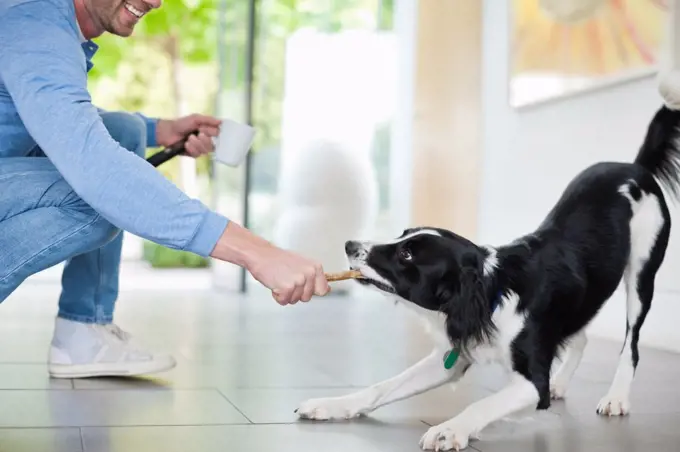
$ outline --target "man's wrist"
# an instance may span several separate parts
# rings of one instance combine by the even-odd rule
[[[244,268],[249,269],[258,262],[258,257],[262,251],[273,246],[272,244],[238,224],[230,221],[219,239],[210,256],[217,259],[235,264]]]

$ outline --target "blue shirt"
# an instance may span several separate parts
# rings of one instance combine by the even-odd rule
[[[117,227],[170,248],[190,251],[202,256],[209,255],[228,224],[227,218],[212,211],[198,200],[191,199],[147,162],[122,147],[109,135],[87,90],[87,73],[92,65],[90,59],[98,48],[92,41],[82,41],[72,0],[0,0],[0,166],[3,158],[26,156],[38,145],[79,197]],[[155,145],[155,119],[146,118],[150,147]],[[0,196],[12,196],[1,192]]]

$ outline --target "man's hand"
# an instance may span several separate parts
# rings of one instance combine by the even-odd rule
[[[314,295],[321,296],[326,295],[330,290],[326,281],[322,265],[312,260],[288,251],[269,245],[261,248],[251,259],[251,263],[246,267],[255,279],[270,289],[275,300],[281,305],[294,304],[299,301],[308,302]]]
[[[330,290],[321,264],[292,252],[278,248],[234,222],[230,222],[211,255],[218,259],[236,264],[245,268],[262,284],[271,290],[274,298],[280,305],[294,304],[299,301],[308,302],[314,295],[325,296]]]
[[[187,154],[193,157],[197,157],[214,151],[214,146],[211,138],[218,136],[221,121],[213,117],[197,114],[194,114],[173,120],[160,119],[156,128],[156,138],[159,145],[167,147],[186,137],[191,132],[198,130],[200,134],[190,136],[186,143],[185,149]]]

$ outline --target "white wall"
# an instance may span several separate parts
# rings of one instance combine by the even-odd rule
[[[643,137],[649,121],[660,104],[654,76],[519,111],[511,109],[508,102],[509,2],[485,0],[484,47],[484,159],[480,216],[480,240],[485,243],[500,244],[534,229],[556,201],[571,178],[588,165],[600,160],[633,160]],[[676,277],[680,270],[680,215],[676,206],[674,213],[675,226],[665,264],[657,280],[657,294],[641,335],[642,343],[680,351],[680,303],[680,278]],[[625,300],[620,290],[594,322],[591,334],[623,340],[625,329]]]

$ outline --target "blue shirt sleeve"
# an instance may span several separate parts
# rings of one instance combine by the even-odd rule
[[[0,78],[5,85],[27,130],[69,184],[82,199],[117,227],[170,248],[187,250],[203,256],[209,255],[228,223],[228,219],[212,211],[198,200],[191,199],[144,160],[123,148],[109,135],[87,90],[87,79],[85,58],[74,31],[69,29],[68,19],[57,8],[41,8],[42,2],[31,2],[4,11],[0,20]]]
[[[138,112],[135,114],[145,121],[146,125],[147,135],[147,147],[157,147],[158,145],[156,137],[156,127],[158,122],[158,118],[152,118]]]
[[[159,118],[155,118],[149,117],[139,112],[134,113],[141,118],[145,122],[147,134],[146,147],[155,147],[159,146],[156,136],[156,130]],[[97,107],[98,112],[107,111],[99,107]]]
[[[159,118],[154,118],[150,117],[138,112],[135,112],[135,115],[139,116],[143,120],[146,125],[146,147],[153,148],[158,147],[158,141],[156,141],[156,127],[158,123]],[[106,110],[97,106],[97,111],[101,112]]]

